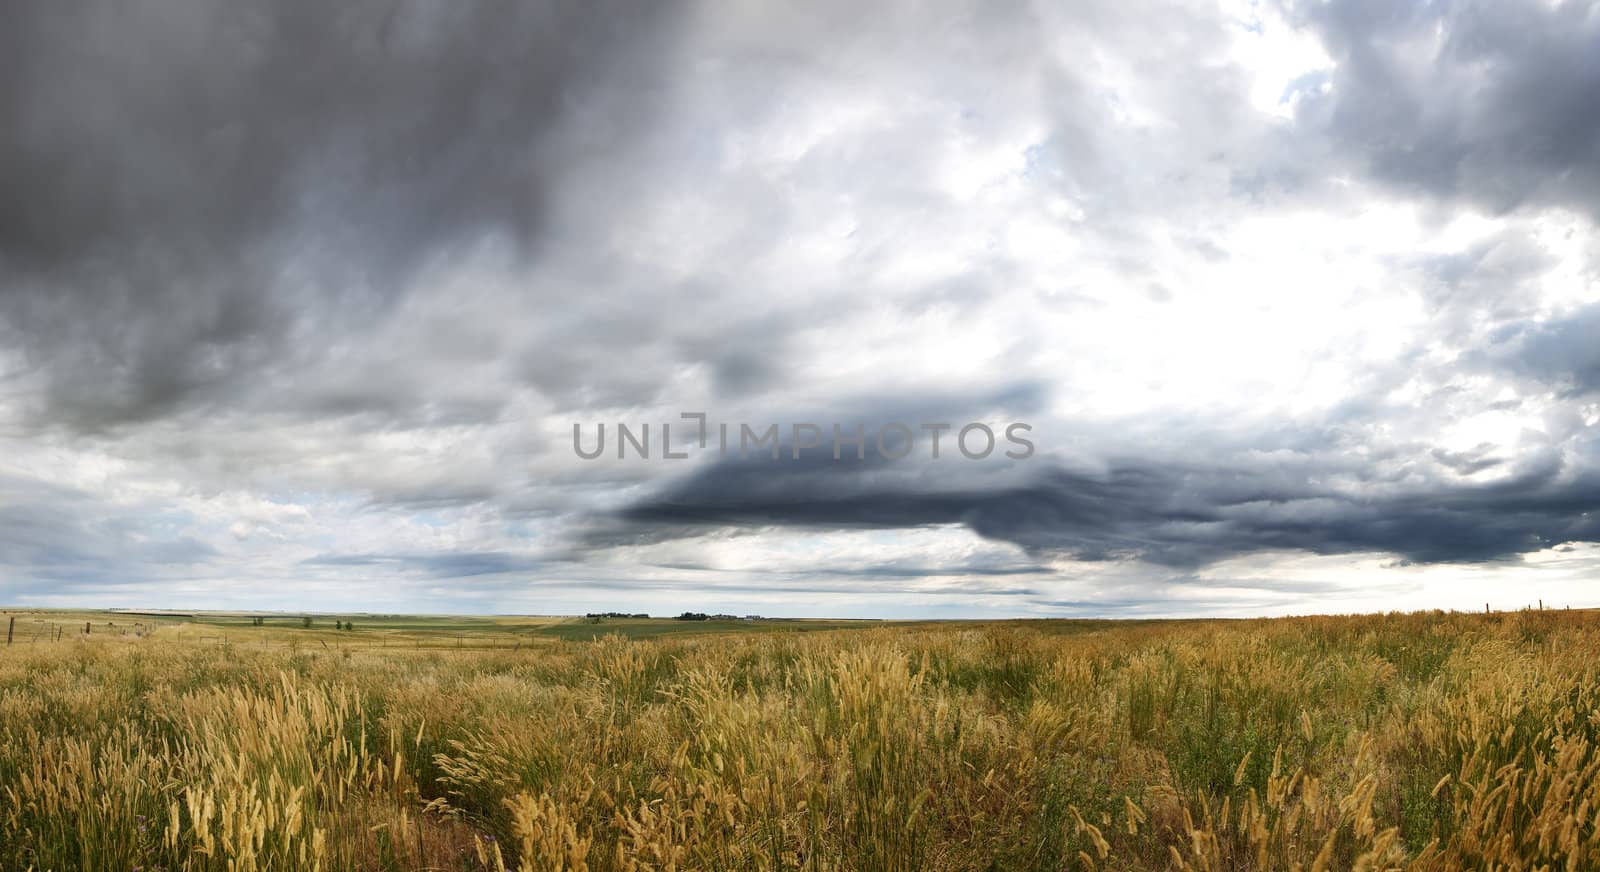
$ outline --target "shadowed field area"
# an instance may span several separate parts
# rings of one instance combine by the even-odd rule
[[[917,623],[773,621],[6,612],[13,641],[0,652],[0,868],[21,870],[800,869],[1587,869],[1600,865],[1600,616],[1588,611],[1528,611],[1487,615],[1433,613],[1240,621]]]

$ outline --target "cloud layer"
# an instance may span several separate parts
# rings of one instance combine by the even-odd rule
[[[21,4],[0,41],[0,373],[0,601],[344,609],[383,599],[411,609],[450,611],[700,610],[807,614],[1211,613],[1480,604],[1485,590],[1534,587],[1584,603],[1600,529],[1599,295],[1600,13],[1594,3],[1180,3],[789,5],[546,3],[279,2],[253,10],[208,0]],[[1028,460],[740,458],[689,445],[683,411],[736,425],[1028,422],[1038,451]],[[571,428],[671,423],[684,459],[578,459]]]

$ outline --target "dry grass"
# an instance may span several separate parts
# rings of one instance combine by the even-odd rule
[[[1588,611],[1491,615],[1425,614],[1140,626],[1021,623],[544,644],[511,650],[412,651],[203,644],[172,634],[110,636],[0,649],[0,868],[21,870],[672,869],[1600,869],[1600,622]]]

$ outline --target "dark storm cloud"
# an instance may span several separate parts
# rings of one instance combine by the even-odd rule
[[[863,565],[837,565],[823,564],[801,570],[773,569],[772,574],[778,577],[793,577],[808,576],[844,579],[868,579],[872,580],[895,579],[1027,576],[1053,573],[1052,567],[1030,563],[965,563],[954,565],[933,565],[923,562],[888,562]],[[678,562],[652,564],[661,568],[688,571],[720,571],[718,567],[703,564]]]
[[[1522,206],[1564,205],[1600,217],[1600,15],[1595,2],[1468,2],[1398,3],[1387,0],[1290,3],[1294,14],[1319,34],[1336,65],[1331,74],[1305,82],[1296,120],[1379,179],[1401,189],[1502,212]]]
[[[624,149],[653,104],[654,61],[665,49],[676,3],[471,2],[446,4],[369,0],[332,5],[302,0],[253,5],[220,0],[58,3],[28,1],[10,6],[0,36],[0,324],[0,340],[19,346],[41,379],[41,413],[85,430],[157,417],[196,401],[221,398],[250,376],[258,387],[277,359],[372,324],[420,269],[462,247],[490,241],[515,258],[534,252],[553,186],[571,165]]]
[[[1084,561],[1138,560],[1166,566],[1194,568],[1252,552],[1281,551],[1329,555],[1382,552],[1413,563],[1482,562],[1507,559],[1567,542],[1600,542],[1600,474],[1552,455],[1534,458],[1492,484],[1416,480],[1415,469],[1381,476],[1370,463],[1304,455],[1286,461],[1271,455],[1191,463],[1130,458],[1091,472],[1043,464],[977,465],[958,458],[932,463],[834,461],[829,457],[730,460],[713,465],[621,511],[614,524],[602,527],[593,545],[628,544],[630,532],[645,541],[722,526],[784,526],[817,529],[891,529],[960,524],[987,538],[1013,543],[1038,556],[1065,556]],[[1450,457],[1446,465],[1482,468],[1480,459]]]
[[[651,590],[672,591],[703,601],[730,593],[804,595],[870,594],[877,595],[911,594],[918,596],[975,596],[1032,597],[1038,592],[1030,588],[999,586],[983,581],[966,581],[925,585],[903,583],[893,579],[863,587],[855,579],[846,578],[832,584],[825,576],[818,576],[809,581],[759,584],[741,583],[707,583],[703,577],[692,579],[653,579],[635,578],[623,580],[609,579],[557,580],[542,582],[540,588],[571,587],[588,590],[634,592]]]

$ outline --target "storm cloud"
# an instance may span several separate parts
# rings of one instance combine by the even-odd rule
[[[479,2],[151,0],[29,3],[10,8],[0,50],[0,602],[147,606],[362,607],[377,599],[424,611],[707,611],[849,615],[1186,614],[1470,605],[1512,587],[1584,603],[1600,558],[1600,233],[1600,7],[1589,2],[982,3]],[[689,444],[681,413],[752,426],[1027,422],[1037,454],[1019,459],[730,457]],[[669,422],[686,458],[584,460],[571,451],[571,428]]]
[[[1592,468],[1568,469],[1558,457],[1489,483],[1427,481],[1410,474],[1372,481],[1365,465],[1306,456],[1225,458],[1187,464],[1140,458],[1118,459],[1098,471],[1071,470],[1053,466],[984,471],[905,469],[884,461],[865,463],[813,453],[799,459],[758,457],[720,462],[620,512],[620,520],[646,530],[674,529],[687,536],[698,529],[728,526],[789,526],[818,529],[870,529],[962,525],[984,537],[1019,545],[1031,555],[1086,561],[1138,560],[1184,570],[1258,551],[1301,551],[1319,555],[1385,553],[1416,563],[1499,561],[1573,542],[1600,543],[1600,475]],[[1489,468],[1481,459],[1465,465],[1448,456],[1440,461],[1468,475]],[[626,533],[612,526],[604,535],[612,545]]]
[[[75,428],[92,429],[162,417],[192,402],[223,401],[382,318],[428,266],[473,246],[493,245],[513,258],[536,256],[554,185],[576,162],[618,155],[641,132],[654,102],[657,60],[671,40],[674,4],[500,3],[427,4],[379,0],[329,6],[296,0],[265,5],[150,0],[136,3],[19,4],[0,38],[0,190],[0,318],[43,383],[41,413]]]
[[[1403,3],[1359,2],[1293,4],[1292,15],[1318,33],[1335,67],[1296,83],[1306,94],[1297,106],[1297,119],[1383,182],[1448,200],[1469,202],[1494,212],[1551,204],[1600,214],[1600,18],[1591,2]]]

